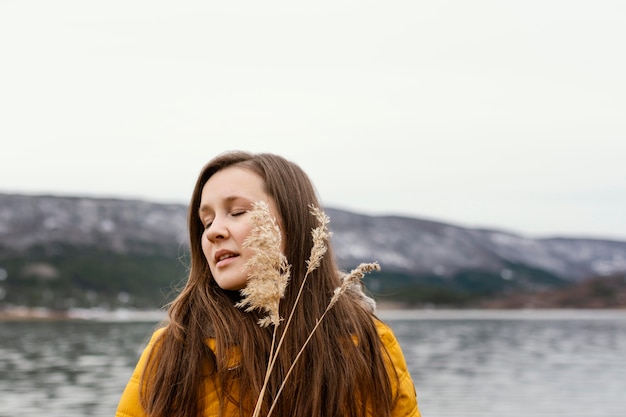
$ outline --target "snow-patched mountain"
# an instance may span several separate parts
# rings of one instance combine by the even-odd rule
[[[451,224],[397,216],[366,216],[348,212],[328,209],[334,234],[333,239],[337,256],[343,263],[352,265],[364,259],[378,260],[386,270],[394,270],[421,275],[451,276],[465,270],[484,271],[498,274],[505,278],[511,273],[509,266],[515,264],[546,271],[566,280],[579,280],[592,276],[626,272],[626,241],[577,238],[532,238],[513,233],[497,230],[463,228]]]
[[[511,274],[510,265],[519,265],[548,272],[564,279],[577,281],[591,276],[626,272],[626,242],[612,240],[565,238],[533,238],[498,230],[464,228],[450,224],[400,216],[369,216],[341,210],[325,208],[331,220],[330,226],[335,253],[342,266],[348,268],[362,262],[378,261],[386,272],[401,272],[409,275],[452,276],[466,270],[495,273],[506,279]],[[187,245],[186,228],[187,206],[179,204],[163,204],[142,201],[76,197],[36,196],[0,194],[0,258],[25,253],[35,247],[46,252],[53,252],[63,245],[96,247],[117,252],[153,252],[177,254]]]

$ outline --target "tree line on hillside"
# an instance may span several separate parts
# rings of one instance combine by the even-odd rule
[[[12,306],[41,307],[59,311],[75,308],[99,308],[108,309],[127,308],[150,309],[161,308],[172,299],[183,285],[187,270],[186,253],[176,257],[157,254],[124,254],[93,248],[66,246],[52,251],[34,247],[27,256],[0,258],[0,309]],[[464,308],[472,307],[491,308],[558,307],[626,307],[626,297],[623,293],[626,281],[617,277],[598,278],[578,284],[568,283],[543,271],[530,270],[526,267],[509,265],[520,278],[526,276],[534,285],[529,286],[520,280],[507,280],[498,275],[483,271],[462,271],[452,277],[443,278],[435,275],[413,275],[381,271],[366,276],[364,283],[368,292],[378,301],[398,303],[407,307],[441,307]]]

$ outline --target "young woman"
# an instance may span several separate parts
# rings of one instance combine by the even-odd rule
[[[263,385],[272,345],[273,327],[258,326],[262,312],[247,312],[234,305],[241,300],[240,290],[246,287],[248,273],[243,267],[255,253],[243,243],[252,230],[250,215],[254,203],[261,201],[267,203],[280,228],[283,252],[291,266],[290,280],[280,304],[280,317],[287,317],[295,304],[293,320],[268,381],[261,409],[264,417],[277,399],[271,415],[279,417],[335,417],[339,416],[420,417],[414,387],[400,347],[391,330],[373,315],[372,301],[359,290],[344,293],[327,313],[295,365],[286,384],[278,396],[281,385],[300,349],[326,308],[335,288],[340,287],[342,278],[329,243],[319,266],[306,279],[301,297],[296,304],[296,297],[305,273],[312,246],[311,230],[318,226],[317,219],[310,212],[310,206],[320,207],[314,187],[305,172],[295,164],[277,155],[230,152],[216,157],[203,168],[197,180],[189,207],[190,267],[186,286],[169,307],[169,318],[162,328],[155,332],[143,353],[119,403],[116,417],[148,417],[251,416]],[[279,338],[284,326],[278,326]]]

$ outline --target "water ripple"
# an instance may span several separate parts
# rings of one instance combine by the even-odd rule
[[[626,404],[623,394],[626,390],[626,312],[571,313],[561,312],[540,316],[519,312],[494,313],[432,312],[398,312],[383,314],[383,318],[391,325],[401,344],[418,393],[422,414],[428,417],[559,417],[623,417]],[[114,415],[116,405],[144,344],[155,326],[153,322],[145,323],[60,321],[56,322],[0,322],[0,417],[39,417],[45,412],[47,417],[81,417]]]

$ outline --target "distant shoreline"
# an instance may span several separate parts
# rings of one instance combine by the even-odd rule
[[[626,309],[585,309],[559,308],[537,309],[528,308],[512,309],[462,309],[426,308],[422,309],[404,308],[398,305],[390,305],[382,304],[377,310],[377,316],[383,320],[558,320],[615,319],[626,320]],[[163,310],[139,310],[121,309],[112,311],[99,309],[77,309],[65,311],[54,311],[42,308],[12,307],[0,310],[0,322],[31,321],[85,321],[108,322],[159,322],[167,319],[167,313]]]
[[[0,309],[0,322],[5,321],[45,321],[66,320],[119,322],[142,321],[150,322],[164,320],[167,316],[166,312],[162,310],[140,310],[122,309],[114,310],[92,309],[75,309],[64,311],[57,311],[44,308],[14,307],[9,308]]]

